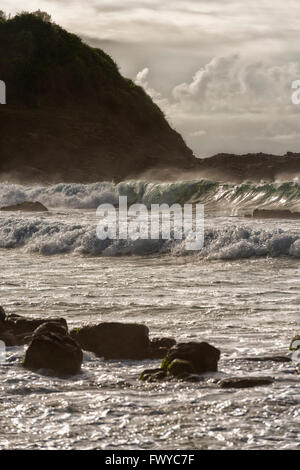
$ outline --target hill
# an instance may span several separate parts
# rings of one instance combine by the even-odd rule
[[[133,177],[149,169],[175,168],[184,170],[193,167],[195,158],[179,134],[170,127],[162,112],[141,87],[136,86],[132,81],[123,77],[111,57],[102,50],[88,46],[78,37],[50,21],[46,14],[21,14],[9,19],[0,16],[0,79],[6,83],[7,90],[6,105],[0,105],[0,177],[5,178],[9,175],[19,180],[88,182],[105,179],[118,181],[128,177]]]

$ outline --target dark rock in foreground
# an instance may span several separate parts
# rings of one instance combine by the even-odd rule
[[[195,372],[194,368],[191,362],[189,361],[184,360],[180,359],[175,359],[168,365],[167,369],[167,373],[170,375],[177,377],[185,377]]]
[[[12,314],[4,317],[4,321],[0,322],[0,338],[5,342],[7,346],[11,346],[27,344],[30,342],[33,332],[39,327],[44,324],[54,323],[55,325],[59,325],[67,332],[68,329],[66,320],[63,318],[27,318],[16,314]]]
[[[49,210],[42,204],[43,203],[37,202],[25,201],[25,202],[18,204],[9,206],[5,206],[0,208],[1,211],[15,211],[34,212],[45,212]]]
[[[94,353],[98,356],[107,359],[142,359],[149,358],[149,348],[150,344],[149,337],[149,330],[147,326],[140,324],[131,324],[112,322],[108,322],[95,325],[90,325],[75,329],[70,332],[72,338],[76,340],[84,350],[90,351]]]
[[[179,343],[171,348],[168,352],[162,363],[162,369],[167,370],[171,362],[176,359],[180,359],[185,361],[189,361],[192,365],[194,369],[194,372],[199,374],[204,372],[211,371],[217,371],[218,363],[220,356],[220,350],[211,345],[206,342],[191,342],[187,343]]]
[[[10,347],[19,345],[19,343],[18,339],[12,332],[0,329],[0,340],[4,342],[6,346]]]
[[[6,314],[2,306],[0,306],[0,324],[5,321],[6,315]]]
[[[147,369],[143,371],[140,375],[139,379],[143,381],[150,381],[148,382],[163,380],[167,377],[167,373],[162,369],[161,368],[157,368],[155,369]]]
[[[161,338],[155,338],[150,341],[149,352],[149,358],[154,359],[163,359],[166,355],[169,349],[176,344],[176,340],[172,338],[167,337],[163,337]]]
[[[51,332],[58,334],[63,335],[63,336],[68,334],[68,327],[63,322],[55,321],[49,321],[42,324],[37,328],[34,331],[33,335],[34,337]]]
[[[273,383],[274,379],[270,377],[231,377],[233,378],[228,378],[221,380],[218,384],[219,387],[224,389],[231,388],[247,388],[252,387],[269,385]]]
[[[49,332],[35,334],[26,352],[23,364],[24,367],[32,370],[45,369],[51,369],[55,374],[72,375],[80,372],[83,356],[80,346],[71,338],[69,336],[47,331]]]
[[[27,318],[16,314],[13,314],[6,316],[6,319],[3,325],[8,329],[12,330],[16,334],[24,334],[33,333],[39,326],[43,324],[52,322],[61,324],[65,328],[67,329],[67,321],[63,318],[57,318],[53,317],[47,318]]]
[[[202,379],[198,374],[211,371],[212,372],[217,371],[218,361],[220,357],[220,351],[216,348],[205,342],[191,342],[187,343],[179,343],[171,347],[168,351],[162,362],[160,369],[148,369],[142,372],[140,376],[140,380],[152,382],[163,380],[170,380],[174,379],[195,382],[201,381]]]

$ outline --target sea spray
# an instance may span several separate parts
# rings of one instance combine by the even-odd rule
[[[249,213],[255,208],[289,209],[293,211],[300,210],[300,186],[299,182],[273,183],[264,183],[256,184],[248,182],[237,185],[213,182],[207,180],[193,181],[183,181],[163,183],[147,181],[138,181],[132,180],[116,184],[109,182],[102,182],[90,184],[64,183],[47,186],[37,186],[0,183],[0,207],[24,202],[37,200],[50,208],[96,209],[99,205],[105,203],[117,205],[119,196],[127,196],[129,204],[140,203],[149,207],[153,204],[161,203],[172,204],[200,203],[205,204],[213,211],[217,211],[229,215],[235,215]]]

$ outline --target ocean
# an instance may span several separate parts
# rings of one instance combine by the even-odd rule
[[[181,382],[146,383],[138,380],[142,370],[159,366],[160,360],[127,361],[105,360],[85,351],[81,374],[66,379],[26,370],[20,366],[26,346],[7,348],[5,360],[0,364],[1,382],[0,408],[1,412],[0,449],[300,449],[300,385],[294,362],[250,361],[249,356],[290,356],[289,345],[292,337],[299,333],[300,276],[300,220],[274,218],[261,220],[248,217],[255,208],[300,211],[300,185],[297,181],[255,184],[248,182],[239,185],[202,181],[164,183],[141,181],[131,181],[119,183],[71,184],[63,183],[49,186],[0,183],[0,206],[36,200],[46,205],[50,211],[42,213],[0,212],[1,303],[7,312],[33,317],[57,316],[66,318],[70,327],[108,321],[144,323],[150,328],[150,337],[170,336],[179,341],[207,341],[222,351],[218,372],[206,374],[206,380],[197,383]],[[100,241],[96,235],[97,218],[96,209],[102,203],[117,204],[120,195],[127,196],[129,204],[142,203],[149,207],[155,203],[204,203],[204,247],[198,251],[187,251],[182,240]],[[274,377],[274,384],[248,389],[219,389],[216,383],[222,378],[249,375]]]

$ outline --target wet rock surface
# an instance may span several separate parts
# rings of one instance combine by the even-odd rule
[[[166,355],[169,349],[176,344],[176,340],[173,338],[165,337],[161,337],[163,338],[154,338],[150,341],[149,350],[149,358],[156,359],[163,359]]]
[[[254,377],[249,376],[251,377],[236,377],[226,378],[222,380],[218,383],[218,386],[225,389],[230,388],[247,388],[259,386],[264,386],[272,384],[275,380],[271,377]]]
[[[83,349],[94,353],[98,356],[107,359],[142,359],[149,358],[149,349],[150,345],[149,334],[149,330],[147,326],[140,324],[132,324],[112,322],[102,323],[96,325],[90,325],[75,329],[70,332],[71,337],[77,341]]]
[[[218,367],[218,363],[220,356],[220,350],[206,342],[190,342],[186,343],[179,343],[169,349],[169,350],[163,361],[162,366],[163,369],[167,370],[168,366],[173,360],[178,359],[189,361],[192,365],[194,369],[194,372],[199,373],[198,374],[209,371],[217,371]]]
[[[62,335],[63,336],[68,334],[68,329],[67,325],[62,322],[57,321],[52,321],[50,322],[46,322],[40,325],[39,327],[34,330],[33,335],[34,337],[51,332]]]
[[[6,315],[3,307],[1,305],[0,307],[0,325],[5,321]]]
[[[52,331],[46,331],[35,334],[26,352],[23,364],[25,368],[36,370],[43,369],[49,369],[59,375],[73,375],[80,372],[83,356],[81,348],[73,339],[66,335],[59,334]]]
[[[187,343],[179,343],[172,346],[168,351],[161,364],[161,369],[149,369],[144,371],[140,376],[140,380],[152,382],[163,380],[181,380],[193,382],[198,382],[204,379],[199,374],[206,372],[213,372],[217,371],[217,367],[220,356],[220,351],[216,348],[208,343],[204,342],[199,343],[195,342],[191,342]]]
[[[0,306],[0,338],[8,347],[29,344],[23,363],[24,367],[34,370],[43,369],[50,369],[57,374],[73,375],[80,371],[83,356],[82,349],[92,352],[105,359],[131,359],[135,360],[152,359],[163,359],[160,367],[143,371],[140,376],[140,380],[151,382],[162,381],[183,381],[192,382],[209,381],[216,384],[220,388],[244,388],[268,385],[274,383],[274,378],[259,376],[229,377],[219,380],[216,376],[204,374],[217,371],[220,353],[218,349],[206,342],[196,342],[176,343],[175,338],[163,337],[149,339],[149,329],[145,324],[106,322],[94,325],[88,325],[77,328],[68,333],[68,326],[65,318],[31,318],[14,314],[6,314],[4,308]],[[289,356],[272,355],[268,356],[250,356],[230,359],[234,361],[251,362],[269,362],[284,363],[295,362],[294,373],[300,373],[300,366]],[[300,345],[300,336],[296,335],[291,341],[290,350],[296,355]]]
[[[67,321],[63,318],[30,318],[14,314],[6,315],[3,321],[0,322],[0,338],[5,342],[7,346],[19,345],[28,344],[32,337],[33,332],[39,327],[44,324],[54,323],[58,325],[67,330]]]
[[[251,357],[238,358],[236,359],[242,361],[259,362],[272,362],[285,363],[290,362],[293,360],[288,356],[255,356]]]
[[[190,361],[188,361],[180,359],[175,359],[168,365],[167,370],[167,374],[170,375],[177,377],[185,377],[195,372],[193,365]]]

